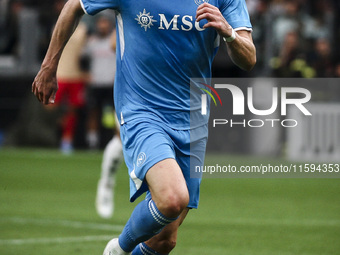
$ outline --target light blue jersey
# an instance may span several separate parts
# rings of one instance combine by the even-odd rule
[[[218,7],[231,26],[237,30],[243,29],[250,30],[251,26],[245,0],[172,0],[168,1],[152,0],[80,0],[86,13],[93,15],[104,9],[114,9],[117,13],[117,67],[114,96],[116,111],[121,123],[138,118],[149,118],[163,123],[174,129],[183,130],[190,129],[190,78],[209,78],[211,74],[211,66],[219,44],[219,37],[215,29],[211,28],[203,29],[202,27],[208,21],[195,22],[195,16],[198,5],[207,2]],[[202,125],[206,124],[207,119],[203,119]]]

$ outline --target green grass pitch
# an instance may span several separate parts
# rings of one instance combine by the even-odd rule
[[[202,184],[200,205],[198,210],[192,210],[180,229],[177,246],[172,255],[210,255],[214,254],[233,255],[335,255],[340,254],[340,179],[204,179]],[[54,150],[20,149],[0,149],[0,255],[15,255],[19,254],[32,255],[42,254],[55,255],[101,254],[108,240],[113,236],[117,237],[135,205],[128,202],[128,177],[125,165],[118,172],[115,196],[115,214],[112,220],[103,220],[96,215],[94,204],[96,187],[100,172],[101,153],[77,152],[71,156],[64,156]],[[230,156],[226,157],[207,155],[207,162],[215,163],[228,161],[235,165],[252,164],[255,158]],[[271,162],[280,163],[279,159],[270,159]]]

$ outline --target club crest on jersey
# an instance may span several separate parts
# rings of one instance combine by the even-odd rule
[[[137,23],[142,26],[141,27],[145,29],[145,31],[152,26],[153,26],[153,22],[156,22],[156,20],[153,20],[153,16],[150,15],[150,12],[147,13],[145,9],[144,9],[142,14],[140,11],[139,16],[137,13],[137,18],[134,19],[139,22]]]
[[[137,157],[137,167],[139,167],[143,165],[146,159],[146,154],[143,152],[141,152]]]
[[[200,5],[204,3],[209,3],[209,0],[195,0],[195,3],[198,5]]]

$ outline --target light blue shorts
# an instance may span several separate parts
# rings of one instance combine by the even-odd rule
[[[120,128],[122,142],[125,162],[128,168],[130,179],[130,201],[132,202],[144,192],[148,192],[147,196],[150,196],[145,179],[146,173],[152,166],[161,161],[168,158],[172,158],[176,160],[182,171],[187,184],[190,198],[188,208],[197,208],[199,200],[201,177],[196,175],[194,179],[190,177],[190,168],[194,171],[195,165],[203,166],[208,132],[207,125],[191,130],[175,130],[167,126],[152,119],[144,119],[142,120],[139,119],[126,122]]]

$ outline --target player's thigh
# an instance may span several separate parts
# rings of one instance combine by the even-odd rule
[[[181,169],[175,159],[169,158],[161,161],[157,163],[149,169],[146,175],[146,179],[152,198],[160,211],[169,217],[174,217],[178,216],[181,211],[186,207],[189,201],[189,195],[187,185]]]

